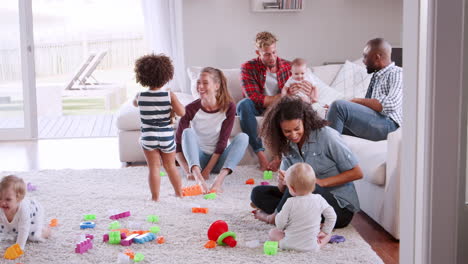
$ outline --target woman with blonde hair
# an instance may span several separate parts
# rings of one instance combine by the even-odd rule
[[[178,126],[176,134],[176,153],[177,160],[183,169],[189,180],[196,180],[205,194],[211,191],[222,192],[221,188],[225,177],[232,172],[244,155],[245,150],[248,145],[248,137],[245,133],[241,133],[236,136],[228,146],[228,142],[234,123],[236,111],[236,106],[227,88],[226,78],[221,70],[210,67],[206,67],[202,69],[197,82],[197,88],[200,98],[187,105],[185,109],[186,113],[181,119]],[[209,179],[210,173],[219,173],[209,189],[205,181]]]

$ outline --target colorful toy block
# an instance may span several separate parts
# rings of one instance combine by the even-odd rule
[[[273,172],[268,170],[266,171],[264,171],[263,174],[263,179],[266,180],[271,180],[273,177]]]
[[[132,231],[128,234],[132,235],[130,234],[136,234],[140,235],[145,234],[150,232],[148,231],[139,230],[135,230],[133,231]]]
[[[260,185],[270,185],[270,183],[266,181],[264,181],[260,183],[262,184]]]
[[[158,226],[151,226],[153,227],[149,227],[151,228],[149,229],[151,233],[152,233],[156,234],[160,232],[160,227]]]
[[[215,248],[217,245],[216,241],[210,240],[203,246],[206,248]]]
[[[85,222],[81,222],[80,227],[80,229],[94,228],[97,225],[93,222],[87,221]]]
[[[346,241],[345,237],[338,235],[332,235],[329,241],[329,243],[341,243]]]
[[[118,221],[114,221],[110,223],[109,228],[111,230],[119,229],[121,226],[119,222]]]
[[[134,238],[133,241],[133,242],[138,244],[142,244],[146,242],[152,241],[152,240],[156,239],[156,235],[152,233],[145,233],[147,234],[140,235]]]
[[[112,244],[120,244],[121,238],[121,233],[118,231],[111,231],[111,233],[110,231],[108,235],[109,237],[109,243]]]
[[[143,260],[144,259],[144,255],[141,253],[136,253],[134,256],[134,262],[139,262]]]
[[[249,178],[251,179],[246,180],[245,184],[247,184],[251,185],[255,184],[255,182],[253,178]]]
[[[56,227],[58,224],[58,219],[54,219],[56,218],[52,219],[51,218],[49,225],[51,227]]]
[[[7,248],[6,252],[5,250],[4,258],[7,259],[13,260],[21,256],[24,252],[19,245],[20,244],[15,244]]]
[[[208,212],[208,208],[194,207],[192,209],[192,213],[200,213],[207,214]]]
[[[162,177],[167,175],[164,171],[160,171],[160,176]]]
[[[37,187],[33,185],[29,182],[27,184],[27,191],[29,192],[36,191],[37,189]]]
[[[165,242],[165,238],[163,236],[159,236],[157,239],[157,243],[160,244],[166,243]]]
[[[133,239],[138,236],[140,235],[138,234],[133,234],[129,236],[122,240],[121,240],[120,244],[123,246],[129,246],[133,243]]]
[[[217,194],[213,192],[214,193],[211,193],[204,195],[204,199],[211,200],[212,200],[216,199],[217,195]]]
[[[75,253],[83,254],[84,253],[88,251],[88,250],[93,248],[92,239],[93,239],[92,237],[91,239],[92,235],[87,235],[86,236],[85,240],[82,241],[76,244],[75,251]]]
[[[269,255],[276,255],[278,250],[278,241],[266,241],[264,244],[264,254]]]
[[[120,234],[120,239],[123,240],[121,239],[126,239],[127,237],[128,236],[124,233],[121,233],[118,231],[111,231],[114,232],[119,232]],[[103,237],[103,242],[108,242],[109,240],[109,234],[104,234]]]
[[[182,188],[182,196],[194,196],[201,195],[202,193],[201,187],[198,185],[192,185],[194,186],[190,186]]]
[[[83,216],[84,220],[88,221],[90,220],[94,220],[96,219],[96,215],[94,214],[87,214]]]
[[[122,218],[129,217],[131,215],[130,212],[131,211],[125,211],[127,212],[118,213],[120,214],[111,215],[109,218],[112,220],[116,220]]]
[[[159,221],[159,217],[156,215],[149,215],[147,218],[147,222],[154,223],[158,223]]]
[[[133,250],[129,249],[126,249],[124,252],[124,254],[130,257],[130,259],[134,260],[132,259],[134,259],[135,252],[134,254]]]

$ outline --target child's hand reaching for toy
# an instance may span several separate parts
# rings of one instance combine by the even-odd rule
[[[320,231],[317,237],[317,243],[318,243],[320,247],[322,247],[328,243],[331,237],[331,234],[327,234],[322,231]]]

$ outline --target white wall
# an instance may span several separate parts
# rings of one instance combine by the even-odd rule
[[[343,61],[347,59],[355,59],[360,57],[363,47],[367,40],[377,37],[385,37],[393,46],[401,46],[402,26],[402,0],[304,0],[304,11],[291,13],[256,13],[251,11],[251,0],[183,0],[183,17],[185,57],[187,66],[212,66],[222,68],[237,68],[243,62],[256,56],[254,52],[254,39],[257,32],[265,30],[273,32],[279,40],[278,45],[279,56],[288,59],[296,57],[303,57],[312,65],[319,65],[327,61]]]

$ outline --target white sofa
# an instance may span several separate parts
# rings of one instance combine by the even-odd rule
[[[399,165],[401,133],[400,129],[389,135],[387,140],[376,142],[349,136],[343,136],[344,140],[356,155],[364,174],[364,178],[355,182],[362,210],[378,223],[394,237],[399,240]],[[120,161],[128,163],[145,161],[142,150],[138,143],[140,122],[137,108],[132,105],[131,100],[121,107],[117,120]],[[349,79],[352,74],[347,73],[343,74],[343,65],[331,65],[312,67],[312,71],[327,85],[334,84],[339,89],[343,88],[343,83],[337,79],[345,77]],[[240,69],[222,69],[228,80],[228,86],[236,102],[242,98],[239,76]],[[192,83],[192,94],[177,93],[178,97],[184,105],[192,101],[196,98],[195,81],[200,68],[192,67],[187,70]],[[251,148],[249,147],[239,165],[258,164],[256,157]],[[237,119],[230,137],[237,135],[241,130]],[[368,84],[368,80],[364,80],[363,87]],[[261,117],[257,117],[257,121],[261,122]],[[350,91],[340,91],[344,94]],[[355,86],[353,90],[359,90]],[[345,83],[350,81],[344,79]]]

